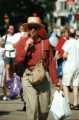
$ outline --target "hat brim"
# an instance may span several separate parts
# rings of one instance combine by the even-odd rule
[[[23,25],[27,28],[31,27],[35,27],[39,28],[44,27],[42,28],[46,27],[42,24],[30,23],[24,23]]]

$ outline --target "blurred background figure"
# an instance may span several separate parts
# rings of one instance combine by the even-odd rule
[[[63,67],[63,75],[62,80],[63,90],[65,94],[65,95],[69,101],[69,95],[68,86],[72,86],[73,90],[73,102],[71,107],[73,110],[77,110],[79,109],[78,104],[78,93],[79,79],[79,66],[78,68],[79,62],[79,47],[77,46],[77,42],[75,38],[75,31],[72,30],[71,32],[71,29],[69,33],[69,29],[67,34],[69,34],[69,35],[66,40],[66,41],[62,47],[62,48],[64,52],[63,56],[64,60]]]
[[[4,44],[5,44],[4,40],[0,37],[0,88],[2,88],[3,92],[3,97],[4,95],[3,100],[6,100],[7,98],[6,86],[5,81],[5,60],[4,62],[5,54],[5,49]]]
[[[13,46],[12,39],[14,32],[14,26],[13,25],[9,25],[9,26],[6,33],[2,38],[4,39],[5,45],[5,62],[6,76],[6,82],[8,79],[9,81],[13,73],[13,66],[15,55],[15,50]]]
[[[18,42],[22,36],[26,35],[27,36],[26,32],[28,31],[26,26],[27,25],[22,23],[18,25],[18,29],[16,33],[14,33],[13,38],[12,36],[14,46],[17,44],[15,43],[19,43]]]
[[[3,17],[3,30],[4,30],[3,34],[5,34],[6,33],[10,23],[10,19],[7,13],[5,13]]]

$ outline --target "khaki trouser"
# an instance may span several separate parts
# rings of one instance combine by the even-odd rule
[[[27,117],[26,115],[26,120],[46,120],[46,116],[48,112],[49,108],[48,110],[49,100],[49,95],[50,85],[48,80],[46,79],[41,83],[40,84],[40,85],[35,86],[35,87],[31,84],[27,78],[29,77],[26,77],[26,73],[25,75],[24,73],[22,81],[23,89],[23,94],[24,100],[26,103],[26,113]]]
[[[48,116],[47,120],[55,120],[54,116],[53,118],[53,113],[50,111],[48,115]]]

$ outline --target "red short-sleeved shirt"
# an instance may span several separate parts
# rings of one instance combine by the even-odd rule
[[[25,56],[26,52],[24,49],[25,47],[26,42],[28,38],[27,37],[24,37],[20,38],[20,39],[16,45],[15,44],[16,53],[15,62],[18,63],[24,61]]]
[[[57,44],[55,50],[56,48],[56,52],[57,50],[61,58],[63,55],[64,51],[62,50],[62,46],[63,46],[66,40],[67,39],[63,36],[61,37],[60,38]]]

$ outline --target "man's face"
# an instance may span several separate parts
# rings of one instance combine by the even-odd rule
[[[66,30],[65,29],[64,35],[67,39],[69,36],[69,32]]]
[[[34,26],[30,26],[29,28],[29,32],[32,38],[35,38],[33,39],[37,38],[38,34],[39,27]]]

